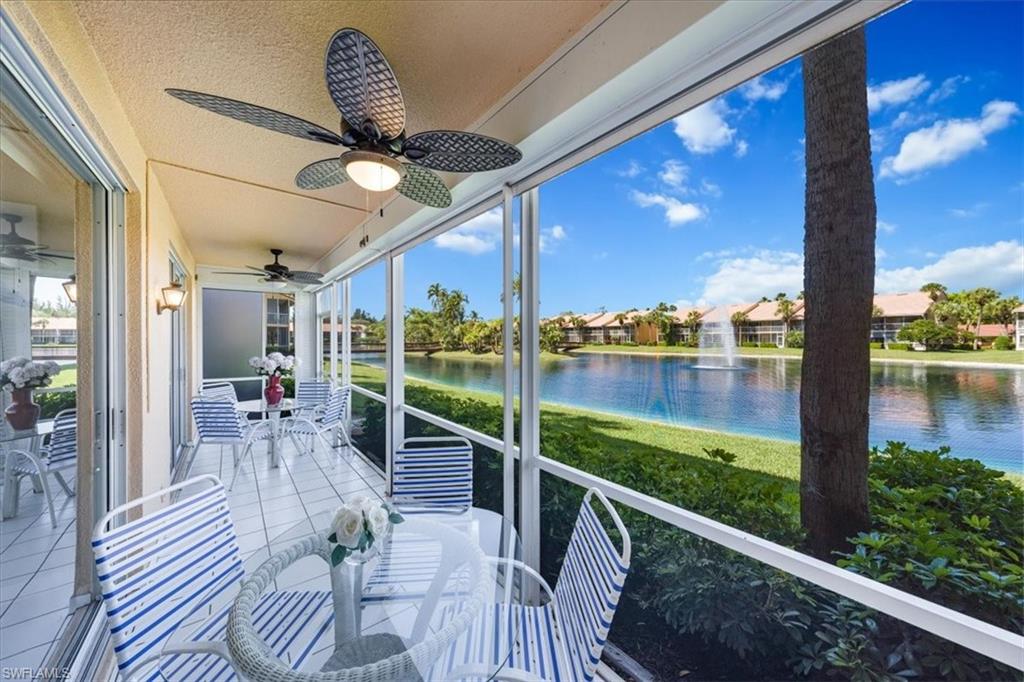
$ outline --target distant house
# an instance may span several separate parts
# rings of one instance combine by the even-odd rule
[[[921,292],[910,292],[906,293],[874,295],[874,306],[880,310],[881,314],[872,319],[870,337],[871,341],[880,342],[887,342],[896,340],[897,334],[902,328],[915,321],[926,317],[934,303],[927,293]]]
[[[972,325],[966,325],[961,328],[964,330],[973,333],[983,346],[991,346],[997,337],[1002,336],[1011,336],[1013,327],[1010,325],[1006,325],[995,323],[981,324],[977,329]]]
[[[1024,304],[1023,304],[1015,309],[1015,348],[1020,351],[1024,351]]]
[[[781,348],[784,344],[785,335],[789,331],[800,331],[803,327],[803,301],[794,301],[794,307],[797,317],[790,324],[788,330],[785,324],[778,314],[778,301],[773,300],[759,303],[746,312],[748,322],[742,325],[739,331],[741,343],[756,343],[760,345],[774,345]]]
[[[33,346],[42,345],[77,345],[77,319],[73,317],[33,317],[31,325],[31,342]]]
[[[573,318],[580,318],[585,325],[604,314],[599,312],[578,315],[567,313],[561,316],[563,333],[563,337],[566,343],[584,343],[587,336],[587,327],[580,328],[573,324]]]
[[[732,317],[738,313],[748,314],[759,304],[753,303],[738,303],[722,306],[717,306],[707,311],[702,319],[703,323],[701,329],[702,341],[714,346],[723,345],[723,332],[727,329],[731,330],[732,337],[735,342],[737,331],[742,334],[742,330],[732,329]]]
[[[692,307],[690,308],[680,308],[673,312],[672,337],[679,342],[686,343],[690,340],[691,335],[693,331],[688,324],[687,320],[690,316],[691,312],[696,311],[700,317],[701,325],[705,316],[713,308],[709,307]],[[699,328],[697,331],[699,336]]]

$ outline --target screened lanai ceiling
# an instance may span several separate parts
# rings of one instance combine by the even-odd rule
[[[367,209],[376,211],[381,195],[369,195],[351,183],[325,190],[304,191],[294,187],[294,174],[308,163],[331,156],[337,148],[274,133],[198,110],[164,94],[165,87],[177,87],[213,93],[284,111],[337,131],[341,119],[324,86],[324,50],[333,32],[349,25],[369,34],[387,56],[401,84],[408,111],[407,130],[470,129],[511,90],[604,9],[608,0],[513,2],[249,2],[75,2],[76,10],[139,138],[198,263],[231,266],[264,262],[267,247],[281,246],[291,267],[306,268],[363,221]],[[461,176],[445,176],[450,187]]]

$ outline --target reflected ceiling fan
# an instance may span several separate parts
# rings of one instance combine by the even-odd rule
[[[217,271],[212,274],[219,274],[253,276],[261,277],[266,282],[280,286],[284,286],[291,283],[302,285],[315,285],[322,284],[322,273],[292,270],[279,262],[279,258],[283,253],[282,249],[269,249],[274,258],[274,262],[261,267],[251,266],[245,266],[253,272],[223,271]]]
[[[43,262],[52,263],[56,259],[74,260],[73,256],[70,256],[47,252],[49,246],[38,244],[32,240],[17,234],[17,224],[23,221],[23,216],[12,213],[2,213],[0,217],[2,221],[10,226],[9,231],[0,233],[0,258],[4,258],[28,262]]]
[[[336,32],[327,46],[325,69],[327,89],[343,118],[343,129],[337,134],[318,125],[284,113],[229,98],[182,89],[166,89],[167,93],[189,104],[260,127],[309,140],[349,148],[339,156],[311,163],[297,173],[295,183],[300,189],[313,190],[341,184],[351,180],[367,190],[379,192],[394,189],[405,196],[427,206],[445,208],[452,202],[449,190],[433,170],[466,173],[494,170],[517,163],[523,155],[514,145],[494,138],[467,132],[440,130],[423,132],[405,137],[405,105],[396,77],[382,52],[370,38],[356,29],[346,28]]]

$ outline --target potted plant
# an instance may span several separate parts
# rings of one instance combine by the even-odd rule
[[[300,362],[292,355],[286,356],[275,351],[261,358],[257,356],[250,358],[248,363],[255,371],[257,375],[268,377],[268,385],[264,391],[264,395],[267,405],[274,406],[282,401],[284,394],[284,388],[281,384],[281,377],[291,375]]]
[[[55,361],[35,362],[28,358],[19,356],[0,362],[0,388],[12,391],[12,404],[5,409],[5,416],[11,427],[17,430],[27,430],[35,427],[40,413],[40,406],[32,401],[32,389],[49,386],[52,382],[52,378],[61,371],[60,367]]]

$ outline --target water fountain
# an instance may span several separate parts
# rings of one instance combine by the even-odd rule
[[[717,319],[709,321],[716,325],[721,343],[713,343],[711,334],[701,332],[699,344],[699,362],[691,367],[695,369],[726,370],[740,370],[744,368],[736,364],[736,345],[734,335],[734,329],[726,306],[718,306],[714,312]]]

